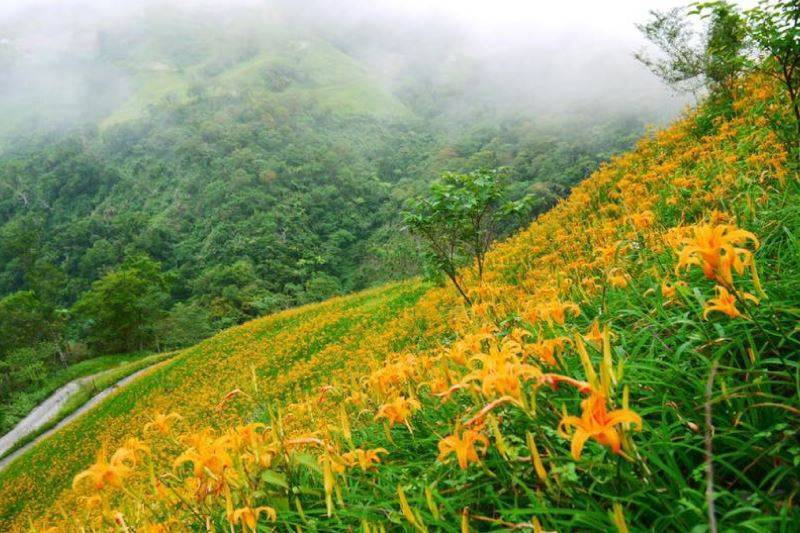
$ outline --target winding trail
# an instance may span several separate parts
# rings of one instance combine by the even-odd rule
[[[9,432],[0,439],[0,454],[4,453],[21,439],[40,428],[55,417],[70,398],[80,390],[82,386],[108,371],[102,372],[73,380],[55,391],[50,397],[38,406]],[[97,394],[57,424],[14,452],[0,460],[0,470],[4,469],[7,465],[41,441],[83,414],[112,393],[131,382],[141,375],[173,359],[169,358],[141,369],[123,378]]]

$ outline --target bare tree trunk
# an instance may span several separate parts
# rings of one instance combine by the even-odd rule
[[[454,285],[467,304],[468,306],[472,306],[472,301],[465,292],[460,285],[457,279],[456,275],[450,272],[446,272],[451,281]]]

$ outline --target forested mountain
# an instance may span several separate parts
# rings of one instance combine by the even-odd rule
[[[1,396],[7,397],[30,380],[29,359],[66,362],[89,354],[187,346],[211,332],[272,311],[420,273],[415,243],[404,231],[399,214],[405,202],[442,172],[504,167],[512,197],[525,200],[526,211],[502,231],[507,234],[549,206],[614,153],[629,148],[647,124],[673,114],[677,105],[646,84],[622,110],[587,93],[567,107],[551,107],[542,81],[549,71],[546,64],[534,83],[502,74],[493,55],[477,59],[461,47],[458,32],[443,25],[424,42],[394,23],[325,25],[278,2],[272,8],[246,7],[209,11],[174,8],[142,11],[121,21],[110,16],[47,12],[60,23],[28,10],[0,24],[0,64],[6,80],[0,95],[0,329],[19,333],[0,340],[0,353],[10,371]]]

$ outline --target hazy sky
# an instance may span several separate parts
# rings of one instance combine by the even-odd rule
[[[114,79],[92,58],[99,29],[123,27],[132,20],[144,25],[166,11],[163,6],[197,8],[182,14],[193,21],[224,20],[217,12],[235,16],[238,7],[281,6],[277,9],[253,10],[280,24],[294,17],[309,23],[312,30],[341,46],[373,70],[387,76],[387,86],[393,89],[402,78],[433,71],[432,81],[446,87],[450,57],[464,57],[473,62],[472,78],[461,80],[465,98],[496,102],[517,110],[551,110],[579,105],[610,109],[628,109],[640,103],[651,108],[678,108],[682,105],[632,54],[647,45],[635,25],[648,19],[648,12],[687,5],[692,0],[0,0],[0,68],[2,64],[2,46],[10,45],[23,60],[0,72],[0,111],[24,106],[34,111],[49,103],[55,109],[81,118],[87,105],[96,108],[93,85],[99,80]],[[127,81],[122,77],[112,96],[126,99]],[[738,3],[748,8],[757,0],[743,0]],[[414,62],[415,70],[409,70],[403,62]],[[31,93],[41,100],[31,103]]]
[[[557,37],[578,31],[585,37],[593,36],[635,45],[644,41],[634,25],[646,19],[650,9],[664,10],[689,4],[693,0],[277,0],[285,6],[290,6],[302,12],[305,4],[309,12],[317,11],[367,21],[371,18],[397,17],[406,23],[431,18],[448,21],[466,30],[481,43],[501,45]],[[62,17],[69,19],[97,16],[104,18],[117,16],[125,18],[133,12],[154,4],[200,7],[225,10],[235,6],[255,6],[269,4],[271,0],[0,0],[0,24],[23,9],[48,19]],[[757,0],[738,0],[738,4],[744,7],[754,5]]]
[[[366,15],[397,9],[412,14],[427,15],[440,14],[480,31],[518,30],[522,28],[542,28],[561,29],[567,27],[583,27],[602,32],[635,35],[634,23],[642,20],[650,9],[665,9],[688,4],[690,1],[670,0],[364,0],[349,2],[330,0],[329,5],[350,4],[350,10],[362,11]],[[126,12],[133,6],[156,3],[157,0],[1,0],[0,5],[0,16],[18,12],[20,8],[55,9],[65,11],[84,9],[88,6],[103,13]],[[257,5],[266,3],[262,0],[167,0],[167,4],[224,7],[232,5]],[[753,4],[755,0],[739,2],[742,6]],[[292,4],[302,6],[304,0],[295,0]]]
[[[650,9],[666,9],[682,5],[680,1],[668,0],[490,0],[388,0],[382,4],[391,4],[408,11],[429,14],[442,14],[477,30],[495,33],[511,30],[515,33],[526,28],[561,30],[578,26],[601,32],[619,35],[619,32],[636,35],[634,23],[643,20]]]

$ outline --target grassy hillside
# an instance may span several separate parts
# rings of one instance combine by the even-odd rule
[[[227,57],[226,67],[215,67],[213,57],[180,69],[165,63],[143,61],[131,69],[136,73],[132,78],[133,89],[129,97],[100,122],[101,129],[146,117],[150,108],[169,100],[173,102],[189,102],[199,92],[205,96],[226,97],[249,94],[251,98],[267,99],[275,105],[285,105],[298,99],[313,102],[323,110],[338,115],[348,116],[353,115],[387,118],[410,118],[410,113],[402,102],[393,95],[377,76],[372,75],[352,58],[322,39],[306,39],[297,38],[284,41],[272,41],[266,51],[259,51],[237,62]]]
[[[230,330],[202,343],[107,402],[0,473],[0,529],[27,528],[30,519],[63,527],[153,524],[152,532],[218,525],[268,529],[275,519],[286,528],[377,531],[395,529],[669,530],[703,529],[711,513],[723,529],[791,530],[800,517],[792,502],[798,490],[800,388],[797,377],[800,198],[797,177],[787,169],[786,154],[768,125],[783,109],[771,88],[755,81],[741,88],[729,116],[714,118],[703,108],[604,166],[529,228],[493,249],[484,282],[470,281],[477,304],[466,310],[449,288],[429,289],[412,281],[280,313]],[[90,466],[98,450],[96,463],[70,487],[74,475]]]

